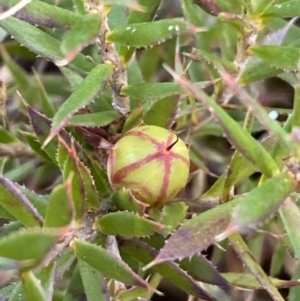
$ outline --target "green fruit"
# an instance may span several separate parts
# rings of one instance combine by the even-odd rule
[[[127,132],[113,147],[109,155],[107,168],[109,181],[116,189],[128,188],[138,200],[153,206],[159,206],[174,199],[179,192],[184,188],[187,182],[189,173],[189,157],[188,148],[184,142],[173,133],[161,127],[149,125],[143,125]]]

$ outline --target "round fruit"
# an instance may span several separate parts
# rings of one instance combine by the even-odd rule
[[[172,200],[185,186],[187,182],[189,173],[189,159],[188,148],[184,142],[173,133],[161,127],[150,125],[143,125],[127,132],[113,147],[109,155],[107,168],[109,181],[115,188],[120,189],[125,188],[131,190],[132,194],[140,201],[148,204],[152,206],[159,206]]]

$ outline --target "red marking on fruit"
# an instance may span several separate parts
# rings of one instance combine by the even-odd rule
[[[185,163],[189,166],[189,160],[188,160],[183,156],[177,153],[171,152],[170,155],[172,155],[173,158],[179,159]]]
[[[140,138],[144,140],[146,140],[152,143],[157,147],[158,147],[162,144],[150,136],[143,132],[134,132],[130,131],[124,136],[128,137],[129,136],[134,136]]]
[[[112,182],[117,184],[117,183],[121,182],[123,178],[127,176],[128,174],[129,173],[135,170],[145,164],[151,161],[157,157],[157,156],[156,152],[155,154],[149,155],[143,159],[139,161],[137,161],[122,168],[115,173],[112,178]]]

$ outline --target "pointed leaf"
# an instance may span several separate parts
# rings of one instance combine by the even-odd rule
[[[79,18],[78,15],[68,10],[59,7],[54,5],[51,5],[45,2],[33,0],[23,8],[17,12],[14,16],[19,19],[26,21],[34,25],[38,25],[56,28],[68,28],[74,25]],[[19,3],[19,0],[0,0],[0,13]]]
[[[144,8],[143,11],[139,11],[133,10],[130,11],[128,16],[127,25],[132,24],[146,22],[151,20],[155,14],[155,12],[158,8],[161,2],[161,0],[154,0],[150,1],[146,0],[139,0],[138,3]],[[129,61],[134,51],[134,48],[129,48],[123,45],[120,48],[119,52],[120,56],[124,59],[125,63]]]
[[[120,118],[121,116],[118,112],[114,111],[104,111],[102,112],[92,113],[76,115],[72,116],[69,121],[70,125],[74,126],[95,127],[102,127],[107,125]]]
[[[166,68],[181,85],[185,88],[196,98],[203,103],[204,106],[213,114],[220,124],[224,131],[226,137],[233,146],[244,156],[249,160],[263,173],[267,176],[271,176],[278,170],[278,166],[269,153],[263,148],[261,144],[257,141],[244,129],[217,104],[214,100],[201,90],[196,88],[195,85],[191,84],[187,81],[178,76],[174,71],[167,67]]]
[[[273,17],[278,18],[290,18],[297,17],[300,15],[300,11],[299,0],[291,0],[287,1],[280,1],[279,3],[273,2],[273,4],[269,4],[267,9],[263,11],[260,15],[260,17],[267,18]]]
[[[184,19],[178,18],[174,18],[172,19],[168,19],[151,22],[131,24],[126,27],[115,28],[112,32],[108,33],[106,37],[108,41],[113,42],[131,47],[136,47],[136,48],[159,44],[167,40],[184,33],[193,33],[197,30],[190,26]]]
[[[236,287],[246,289],[253,290],[260,289],[264,289],[262,286],[251,273],[222,273],[222,276],[232,285]],[[300,283],[300,282],[297,281],[283,280],[271,277],[269,277],[274,286],[278,288],[287,288],[299,285]]]
[[[64,57],[62,53],[59,49],[59,41],[41,30],[30,24],[12,17],[0,21],[0,26],[23,45],[37,54],[41,56],[54,62],[54,63],[62,60]],[[83,55],[79,54],[70,64],[71,67],[87,72],[89,72],[95,65]]]
[[[143,119],[146,125],[147,124],[154,125],[170,129],[174,123],[178,112],[181,101],[182,100],[178,97],[166,97],[168,98],[158,100],[153,104],[145,114]]]
[[[63,301],[76,301],[78,300],[78,296],[82,296],[83,299],[89,301],[86,297],[85,291],[79,269],[78,265],[77,265],[72,275],[71,279],[69,283],[66,291],[64,295]]]
[[[125,237],[141,237],[150,235],[163,228],[164,226],[161,224],[144,218],[132,212],[118,211],[120,212],[115,212],[106,214],[100,218],[96,219],[96,223],[100,231],[105,234],[112,235],[117,235]]]
[[[39,228],[31,228],[24,230],[24,229],[14,232],[6,237],[0,239],[0,256],[9,258],[21,261],[25,261],[32,260],[37,262],[41,260],[53,247],[59,239],[59,236],[57,232]]]
[[[75,241],[74,247],[76,255],[83,260],[102,273],[106,277],[114,279],[130,285],[136,285],[141,286],[148,287],[148,284],[139,276],[132,271],[127,264],[117,257],[101,247],[85,242],[77,240],[79,241]]]
[[[240,203],[236,205],[233,211],[231,223],[228,227],[228,231],[238,231],[242,232],[249,229],[254,228],[259,224],[265,220],[270,216],[275,213],[288,195],[290,191],[293,186],[293,181],[288,173],[282,172],[282,173],[264,183],[255,190],[253,190],[245,197],[246,201],[241,198]],[[272,185],[275,187],[272,190]]]
[[[89,301],[109,301],[110,299],[108,293],[108,289],[104,278],[100,273],[99,271],[92,267],[84,261],[80,259],[79,258],[78,263],[80,272],[85,292]]]
[[[291,244],[292,245],[294,254],[296,259],[299,260],[300,256],[300,234],[298,230],[300,225],[300,212],[299,208],[291,198],[287,198],[281,207],[279,211],[282,222],[286,231]]]
[[[181,227],[173,234],[162,249],[157,257],[152,264],[188,257],[196,254],[200,252],[216,241],[215,238],[221,235],[223,240],[230,232],[225,232],[232,221],[237,225],[232,218],[233,210],[241,210],[242,217],[245,221],[239,220],[240,223],[236,230],[246,226],[246,222],[252,223],[252,227],[266,220],[274,213],[274,208],[278,207],[288,194],[292,185],[292,180],[288,178],[284,172],[264,182],[261,186],[252,190],[247,195],[238,197],[236,199],[220,205],[213,209],[207,211],[189,220],[185,221]],[[249,218],[246,216],[249,212]],[[235,220],[238,217],[234,216]]]
[[[17,219],[21,222],[26,226],[40,226],[43,222],[42,216],[38,213],[37,209],[33,206],[27,198],[18,188],[14,183],[0,175],[0,202],[1,206]]]
[[[72,178],[68,178],[63,184],[56,186],[53,190],[50,195],[49,202],[45,216],[44,227],[64,227],[70,225],[73,219],[74,215],[74,204],[72,198],[72,189],[71,191],[72,183]]]
[[[75,58],[78,53],[79,53],[86,47],[90,44],[97,38],[101,24],[101,14],[86,14],[81,16],[81,17],[77,22],[75,26],[69,31],[65,35],[61,44],[60,48],[65,55],[65,59],[69,62]]]
[[[200,285],[182,270],[178,266],[178,265],[172,262],[160,264],[152,268],[154,272],[156,272],[160,274],[169,281],[173,284],[181,289],[187,293],[197,297],[201,299],[208,300],[216,300],[208,294]],[[137,240],[126,240],[121,247],[122,251],[123,251],[135,257],[140,261],[145,264],[149,263],[153,259],[154,259],[158,252],[156,250]]]
[[[109,78],[113,70],[113,65],[106,64],[102,64],[96,66],[88,75],[78,87],[64,103],[60,107],[53,118],[52,129],[49,137],[53,138],[62,128],[68,121],[73,113],[93,100],[103,88],[106,82]]]
[[[247,49],[248,53],[256,56],[265,61],[271,65],[285,70],[291,70],[293,71],[298,70],[299,66],[300,54],[300,49],[293,47],[287,46],[265,45],[261,45],[259,46],[252,46]]]
[[[23,287],[28,300],[29,301],[47,301],[46,298],[45,293],[39,279],[37,279],[33,273],[34,272],[29,271],[29,272],[22,274],[22,277]]]

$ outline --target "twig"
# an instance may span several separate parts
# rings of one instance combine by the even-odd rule
[[[26,144],[21,142],[16,142],[18,143],[10,143],[8,144],[0,143],[0,156],[8,156],[13,158],[17,158],[26,157],[31,158],[36,157],[36,155],[32,149]]]
[[[106,35],[109,30],[108,21],[107,15],[109,10],[104,4],[96,4],[91,1],[85,3],[85,7],[87,12],[92,13],[96,12],[101,14],[102,18],[101,29],[100,27],[99,35],[96,41],[99,51],[102,56],[105,63],[112,63],[115,67],[111,78],[112,98],[113,98],[112,103],[114,108],[123,115],[127,114],[130,110],[130,104],[129,97],[121,95],[121,88],[127,85],[127,73],[123,65],[119,56],[116,48],[114,44],[106,41]]]

